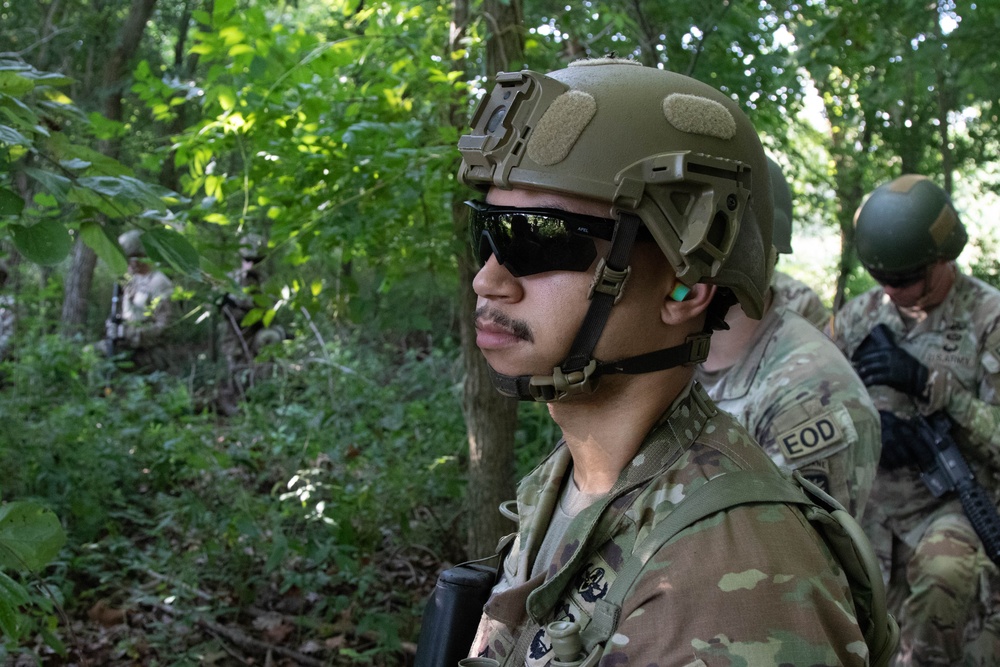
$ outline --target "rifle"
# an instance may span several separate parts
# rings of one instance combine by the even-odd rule
[[[977,481],[951,434],[951,421],[944,412],[937,412],[928,419],[918,414],[909,421],[917,430],[918,439],[914,444],[915,450],[913,460],[921,469],[921,479],[935,497],[940,497],[946,493],[953,491],[957,494],[967,517],[983,544],[986,553],[993,562],[1000,565],[1000,516],[989,494]],[[893,334],[883,323],[873,328],[855,353],[855,357],[869,350],[896,346]]]
[[[994,563],[1000,565],[1000,516],[988,492],[979,484],[950,434],[950,419],[936,412],[933,424],[921,415],[914,418],[925,447],[933,454],[932,464],[921,472],[921,479],[936,498],[950,491],[955,491],[960,499],[965,514],[982,542],[987,555]]]
[[[479,562],[461,564],[443,571],[438,578],[435,589],[426,604],[415,660],[415,667],[456,667],[469,652],[485,605],[498,578],[497,566],[492,567]]]
[[[113,356],[115,352],[115,343],[123,337],[123,321],[121,311],[121,299],[122,289],[120,284],[116,281],[113,286],[113,290],[109,320],[113,325],[113,330],[106,331],[106,349],[108,356]]]

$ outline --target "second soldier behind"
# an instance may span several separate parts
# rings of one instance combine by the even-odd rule
[[[799,471],[838,500],[857,518],[864,510],[875,475],[881,448],[879,415],[853,367],[823,333],[796,312],[787,292],[777,289],[773,283],[765,296],[765,315],[760,320],[748,318],[738,303],[730,308],[725,320],[730,329],[714,332],[708,358],[695,374],[717,406],[735,416],[751,433],[780,468]],[[771,189],[788,194],[788,184],[772,159]],[[777,217],[791,218],[791,195],[775,197]],[[789,235],[776,234],[776,250],[789,249]]]

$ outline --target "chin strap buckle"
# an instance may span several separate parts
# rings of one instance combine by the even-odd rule
[[[686,339],[686,343],[690,346],[687,364],[696,364],[704,362],[708,357],[710,348],[711,334],[704,332],[689,335]]]
[[[610,268],[606,263],[605,258],[600,259],[588,293],[588,299],[592,299],[596,292],[607,294],[614,298],[614,305],[619,302],[623,294],[624,287],[630,274],[631,267],[627,266],[622,270],[615,270]]]
[[[552,375],[548,376],[537,375],[530,378],[528,389],[534,401],[545,402],[551,402],[558,401],[568,396],[591,393],[596,389],[598,377],[594,376],[597,366],[597,361],[592,359],[583,369],[566,373],[559,367],[554,367]]]

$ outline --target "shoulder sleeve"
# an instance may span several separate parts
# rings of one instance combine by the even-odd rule
[[[937,408],[943,406],[953,420],[965,431],[977,457],[995,469],[1000,471],[1000,322],[986,338],[980,353],[980,380],[976,388],[965,387],[946,369],[934,369],[929,382],[929,394],[925,412],[932,412]]]

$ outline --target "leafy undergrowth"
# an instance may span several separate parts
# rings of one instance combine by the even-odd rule
[[[56,560],[39,575],[8,572],[30,595],[18,608],[15,637],[4,636],[0,665],[404,665],[411,662],[423,604],[440,568],[462,557],[458,507],[463,488],[463,428],[457,396],[455,353],[448,351],[405,352],[344,337],[319,347],[294,340],[255,368],[238,414],[221,418],[211,407],[213,369],[203,360],[184,375],[123,373],[89,349],[53,337],[39,340],[1,368],[0,501],[33,500],[56,512],[69,538]]]

